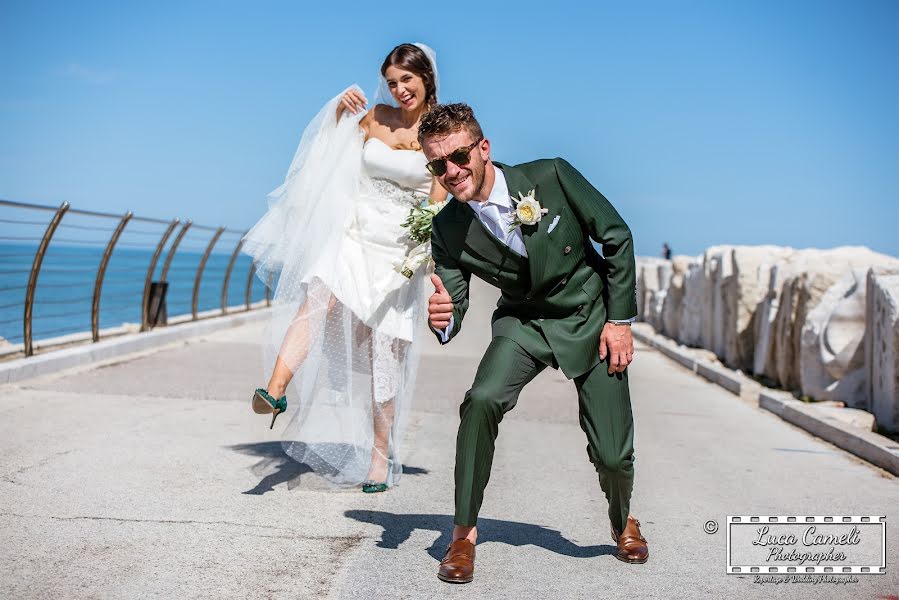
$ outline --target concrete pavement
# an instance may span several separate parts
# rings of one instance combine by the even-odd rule
[[[899,482],[893,477],[741,400],[689,372],[647,346],[639,346],[630,376],[636,423],[637,474],[632,512],[640,519],[652,553],[646,565],[626,565],[614,559],[604,502],[579,429],[573,384],[549,369],[530,385],[502,424],[493,474],[482,511],[475,582],[455,587],[436,580],[437,563],[449,541],[452,516],[452,469],[458,405],[488,340],[493,291],[477,284],[461,336],[444,349],[428,338],[406,441],[406,472],[399,486],[382,495],[329,491],[312,473],[282,455],[277,434],[249,410],[249,397],[261,374],[260,325],[253,324],[210,334],[109,363],[0,387],[0,596],[12,598],[434,598],[438,597],[505,598],[724,598],[873,598],[899,593],[896,559],[899,542],[887,526],[887,574],[867,575],[850,584],[758,584],[752,576],[725,575],[725,521],[727,514],[886,515],[888,523],[899,519]],[[722,528],[710,536],[702,527],[707,520],[717,520]]]

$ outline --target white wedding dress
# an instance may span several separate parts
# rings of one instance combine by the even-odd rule
[[[307,129],[285,183],[270,195],[271,209],[244,238],[244,251],[252,256],[260,276],[278,275],[265,361],[270,369],[278,356],[295,372],[287,392],[289,421],[284,432],[283,447],[286,453],[335,484],[352,485],[365,481],[372,461],[376,423],[390,430],[388,481],[396,484],[402,471],[402,438],[419,360],[419,334],[426,315],[426,269],[420,268],[410,279],[397,272],[408,250],[414,246],[401,225],[412,209],[426,200],[431,181],[422,152],[393,149],[377,138],[364,141],[358,122],[362,115],[344,114],[338,123],[333,116],[342,93],[329,103]]]
[[[364,143],[362,154],[363,169],[368,181],[341,245],[340,258],[332,275],[327,273],[318,274],[344,305],[348,307],[367,325],[391,337],[412,341],[413,333],[420,323],[413,322],[416,289],[396,269],[402,262],[411,243],[401,223],[408,217],[411,208],[419,206],[427,199],[431,183],[423,153],[419,151],[393,149],[377,138],[371,138]]]

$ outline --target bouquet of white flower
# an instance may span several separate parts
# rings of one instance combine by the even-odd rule
[[[431,250],[430,241],[433,217],[446,205],[445,201],[410,209],[409,217],[400,225],[409,230],[408,237],[417,244],[409,250],[403,262],[396,270],[409,279],[419,267],[429,261],[431,257]]]

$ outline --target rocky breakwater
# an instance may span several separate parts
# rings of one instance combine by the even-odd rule
[[[677,256],[670,260],[639,257],[637,263],[637,298],[640,319],[652,325],[655,330],[685,345],[711,350],[726,366],[737,369],[764,382],[818,400],[831,400],[874,413],[878,424],[891,431],[899,431],[899,260],[861,247],[843,247],[827,250],[764,246],[714,246],[697,257]]]

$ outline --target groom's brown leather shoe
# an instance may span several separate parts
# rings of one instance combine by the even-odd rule
[[[438,571],[438,578],[444,582],[455,583],[467,583],[472,581],[474,571],[475,549],[475,545],[466,539],[462,538],[453,542],[448,548],[445,556],[441,562]]]
[[[616,558],[624,562],[641,564],[647,561],[649,553],[647,542],[641,533],[639,528],[640,524],[638,520],[633,517],[629,516],[624,531],[620,534],[612,527],[612,537],[618,548]]]

